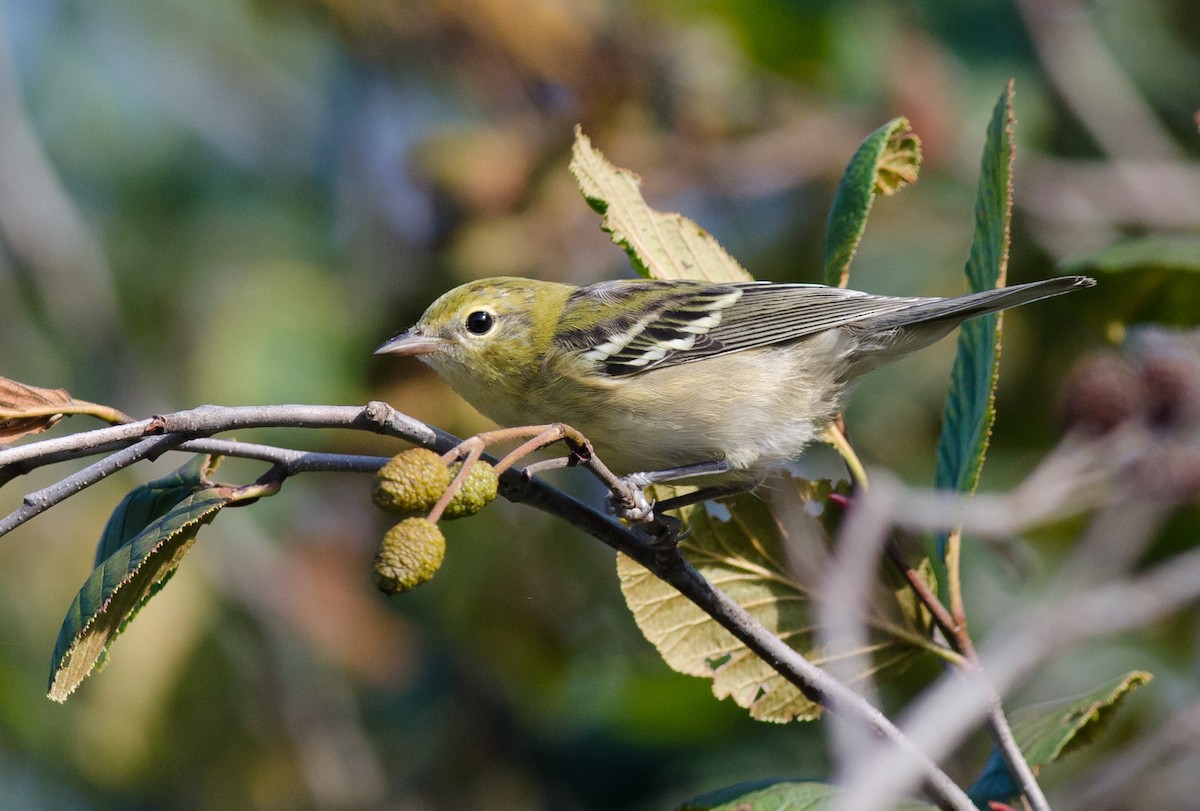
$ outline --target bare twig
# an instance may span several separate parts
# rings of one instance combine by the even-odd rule
[[[27,495],[19,508],[0,520],[0,536],[4,535],[55,505],[123,468],[142,460],[153,457],[180,444],[186,438],[179,435],[167,435],[146,439],[120,451],[113,453],[99,461],[43,489]]]

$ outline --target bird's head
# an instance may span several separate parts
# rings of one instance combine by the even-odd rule
[[[474,281],[450,290],[435,301],[412,328],[395,336],[377,349],[376,353],[414,356],[429,364],[458,391],[492,384],[518,384],[529,370],[537,367],[550,343],[559,314],[572,288],[568,285],[518,278],[503,277]]]

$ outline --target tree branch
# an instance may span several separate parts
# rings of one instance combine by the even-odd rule
[[[362,407],[288,405],[248,407],[207,406],[59,438],[47,439],[0,451],[0,479],[22,474],[41,464],[100,453],[110,455],[51,486],[28,496],[22,507],[0,522],[0,535],[121,468],[172,449],[240,456],[276,463],[282,476],[306,470],[373,470],[385,462],[383,458],[313,453],[205,438],[214,433],[241,428],[283,427],[342,428],[370,431],[403,439],[443,453],[460,444],[459,439],[405,416],[380,401]],[[903,760],[922,775],[927,788],[941,808],[975,811],[964,791],[877,709],[791,648],[686,562],[677,548],[655,549],[644,536],[521,470],[511,468],[500,475],[500,494],[512,501],[521,502],[569,522],[620,553],[629,556],[684,595],[806,695],[834,712],[857,717],[880,739],[889,743]]]

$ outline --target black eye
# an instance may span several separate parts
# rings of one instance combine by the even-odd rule
[[[467,316],[466,323],[467,330],[473,334],[478,335],[482,335],[488,333],[493,327],[495,323],[495,318],[491,313],[484,311],[474,311]]]

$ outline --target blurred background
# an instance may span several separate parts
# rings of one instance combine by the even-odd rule
[[[1017,155],[1011,283],[1038,279],[1071,267],[1101,274],[1097,289],[1023,309],[1008,317],[996,433],[982,489],[1011,488],[1056,441],[1059,383],[1076,359],[1141,320],[1193,326],[1200,314],[1200,5],[1191,0],[774,0],[233,0],[83,3],[79,0],[3,0],[0,4],[0,374],[144,416],[205,403],[361,403],[376,397],[461,435],[487,425],[414,361],[373,358],[372,348],[413,321],[437,293],[471,278],[508,274],[584,283],[631,273],[566,172],[576,122],[614,163],[641,172],[650,204],[692,216],[760,279],[818,282],[824,224],[839,174],[862,137],[896,115],[908,116],[925,147],[918,185],[877,203],[851,277],[852,287],[891,295],[960,293],[980,152],[989,115],[1008,78],[1016,77]],[[266,503],[221,514],[171,583],[116,645],[112,663],[62,707],[44,698],[53,642],[110,510],[129,489],[184,462],[178,456],[119,474],[0,540],[0,808],[662,809],[704,790],[759,777],[825,775],[825,744],[819,725],[767,726],[712,698],[707,683],[670,672],[639,634],[622,602],[608,549],[531,510],[504,504],[450,526],[446,569],[418,592],[388,601],[372,587],[369,558],[388,522],[370,506],[365,477],[303,476]],[[1052,800],[1107,754],[1132,745],[1197,698],[1197,617],[1187,614],[1143,634],[1072,648],[1013,699],[1012,706],[1078,693],[1136,667],[1157,673],[1097,744],[1044,772]],[[950,340],[864,380],[848,416],[862,458],[926,485],[954,346]],[[1013,602],[1050,589],[1078,523],[1020,540],[1023,566],[969,545],[968,606],[979,634]],[[249,437],[315,449],[390,454],[401,447],[370,436],[275,431]],[[1160,759],[1155,785],[1169,797],[1195,797],[1198,755],[1188,749]],[[68,469],[49,468],[15,481],[0,496],[3,511]],[[987,752],[983,738],[968,744],[949,770],[968,782]],[[1194,543],[1198,516],[1184,512],[1156,552]],[[245,481],[259,469],[230,461],[220,474]],[[888,694],[900,703],[928,672]]]

